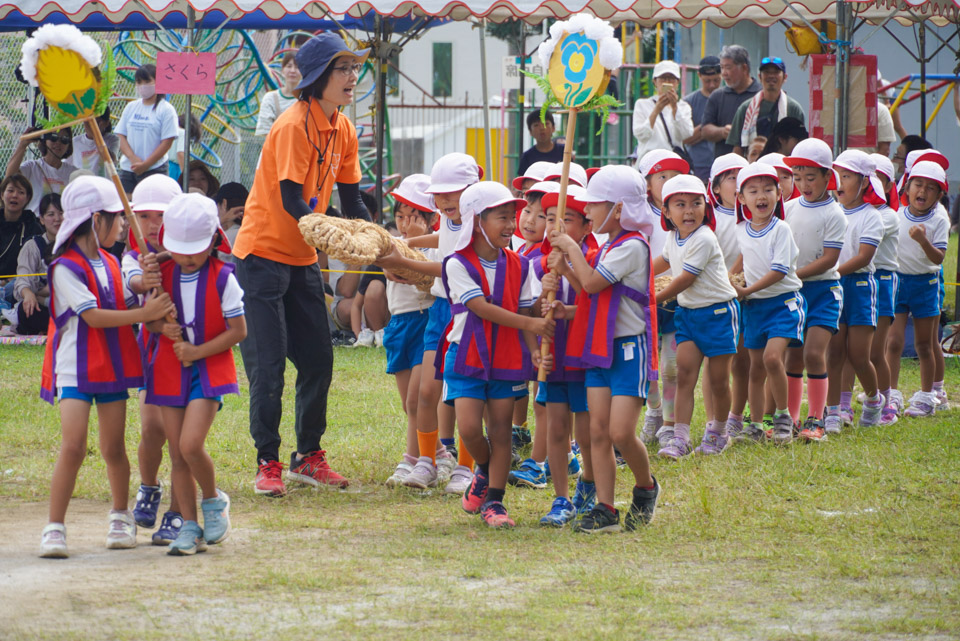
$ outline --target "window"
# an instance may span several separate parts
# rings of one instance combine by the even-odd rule
[[[452,94],[452,43],[433,43],[433,90],[432,92],[435,97],[450,97]]]

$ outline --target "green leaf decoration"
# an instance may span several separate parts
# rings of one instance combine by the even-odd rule
[[[624,104],[609,94],[595,95],[591,100],[579,108],[580,112],[597,111],[601,112],[601,124],[596,134],[597,136],[601,135],[609,116],[610,108],[621,108]],[[546,113],[551,107],[555,106],[562,109],[564,105],[557,99],[547,78],[521,69],[523,74],[533,80],[546,98],[540,109],[540,120],[545,123]],[[566,85],[568,93],[573,89],[570,85]]]
[[[56,107],[65,113],[74,118],[78,117],[79,111],[77,106],[71,103],[57,103]]]
[[[104,59],[100,67],[101,83],[94,110],[94,113],[99,116],[104,112],[113,94],[117,75],[112,48],[106,47]]]
[[[89,88],[83,95],[80,99],[81,104],[85,108],[92,108],[96,101],[97,95],[93,88]]]

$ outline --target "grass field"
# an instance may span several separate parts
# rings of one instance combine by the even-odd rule
[[[349,639],[495,638],[830,639],[956,639],[960,628],[960,410],[883,429],[852,430],[823,444],[782,447],[741,445],[716,458],[653,463],[663,489],[656,521],[642,532],[594,537],[536,527],[552,498],[550,490],[508,490],[506,502],[519,527],[496,533],[462,511],[456,498],[385,488],[382,484],[400,458],[405,425],[392,378],[383,374],[383,350],[337,349],[326,446],[333,466],[355,481],[347,492],[298,490],[276,501],[253,495],[254,452],[247,428],[247,399],[229,396],[208,441],[222,487],[233,499],[231,539],[194,558],[173,558],[149,544],[149,532],[141,531],[139,548],[127,552],[103,549],[109,493],[92,423],[89,450],[67,518],[72,558],[59,562],[36,558],[40,531],[45,523],[49,476],[59,445],[58,412],[37,398],[41,348],[2,347],[0,389],[0,639],[259,639],[283,637]],[[294,371],[287,372],[282,431],[287,456],[292,437]],[[134,469],[131,492],[135,491],[138,417],[133,403],[128,405],[128,449]],[[918,383],[916,364],[906,362],[901,385],[908,397]],[[948,393],[960,401],[960,369],[948,360]],[[622,472],[618,479],[618,503],[624,508],[631,483]]]

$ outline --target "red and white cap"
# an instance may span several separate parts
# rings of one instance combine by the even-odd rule
[[[733,153],[729,153],[718,157],[714,160],[710,170],[708,196],[712,205],[716,205],[720,204],[713,190],[713,185],[716,178],[721,175],[729,171],[738,171],[749,164],[743,156]]]
[[[876,165],[870,155],[860,150],[848,149],[841,153],[834,162],[834,168],[841,168],[868,178],[868,185],[863,191],[863,200],[871,205],[878,206],[886,204],[882,185],[876,175]]]
[[[898,188],[902,193],[905,192],[905,185],[913,168],[917,162],[924,161],[934,162],[942,167],[946,171],[949,167],[949,162],[945,156],[940,152],[934,149],[923,149],[909,152],[906,157],[904,165],[904,173],[898,184]]]
[[[132,193],[131,205],[134,212],[151,211],[157,211],[164,212],[174,197],[183,193],[179,183],[168,175],[154,174],[144,179],[136,185]]]
[[[469,245],[472,235],[474,224],[474,218],[480,215],[485,210],[507,204],[511,204],[515,207],[515,211],[519,211],[527,204],[525,200],[515,198],[508,188],[500,183],[492,181],[482,181],[468,186],[461,196],[459,204],[461,219],[461,233],[456,242],[455,251],[459,251]]]
[[[389,194],[397,201],[403,203],[419,211],[429,213],[435,212],[436,208],[433,196],[427,190],[431,183],[429,175],[416,173],[408,176]]]
[[[571,209],[580,214],[585,216],[585,203],[583,199],[586,194],[586,190],[576,185],[569,185],[566,196],[566,208]],[[549,207],[557,207],[560,199],[559,189],[555,192],[546,193],[541,200],[541,205],[545,212]]]
[[[781,169],[785,171],[792,172],[792,167],[784,162],[785,156],[784,154],[776,153],[769,153],[757,159],[757,162],[767,164],[777,169]]]
[[[876,167],[876,174],[885,176],[888,181],[889,186],[885,195],[888,206],[893,209],[898,208],[899,198],[895,177],[896,171],[893,163],[890,158],[878,153],[874,153],[869,155],[874,160]]]
[[[593,175],[581,200],[586,203],[612,202],[616,205],[622,203],[620,226],[631,231],[639,231],[649,238],[653,230],[655,216],[650,209],[647,201],[646,184],[641,174],[631,167],[624,165],[606,165]]]
[[[207,251],[216,234],[220,230],[223,241],[217,250],[229,253],[230,248],[220,227],[218,211],[215,201],[201,194],[195,193],[187,193],[175,197],[170,203],[164,215],[164,221],[160,233],[160,242],[166,250],[177,254],[194,255]]]
[[[581,187],[586,187],[588,183],[588,178],[586,170],[578,163],[570,162],[568,181]],[[559,180],[562,176],[563,163],[559,162],[554,164],[550,171],[549,170],[542,180],[549,181]]]
[[[945,171],[941,165],[933,161],[922,160],[916,162],[909,173],[909,177],[905,174],[906,182],[913,178],[923,178],[937,182],[943,192],[947,192],[948,188]],[[901,192],[901,202],[904,206],[909,204],[905,187]]]
[[[682,174],[688,174],[690,170],[689,164],[675,152],[661,149],[656,149],[648,152],[640,159],[637,168],[644,177],[646,178],[653,174],[668,170],[674,170],[678,171]]]
[[[817,138],[808,138],[797,143],[790,155],[784,158],[785,164],[792,168],[805,167],[817,167],[829,170],[829,179],[827,189],[832,190],[836,189],[836,174],[832,171],[833,159],[832,151],[827,143]]]
[[[559,193],[560,185],[558,182],[548,181],[543,181],[535,183],[524,193],[529,194],[542,193],[540,194]],[[568,190],[570,186],[568,185]]]
[[[461,191],[467,187],[480,181],[483,177],[483,171],[478,165],[474,158],[464,153],[455,152],[444,155],[434,163],[430,175],[431,183],[426,192],[431,194],[444,193],[451,193]]]
[[[760,177],[770,177],[779,187],[779,175],[774,167],[763,163],[755,162],[746,166],[738,173],[737,182],[737,193],[741,192],[744,185],[749,179]],[[736,207],[737,219],[739,221],[752,219],[752,214],[748,208],[740,203],[739,198]],[[784,209],[782,192],[775,212],[775,216],[784,219]]]
[[[703,196],[705,203],[705,221],[713,232],[716,228],[716,219],[712,205],[707,196],[707,191],[701,180],[693,175],[680,175],[670,178],[663,186],[662,191],[663,209],[661,213],[661,226],[666,232],[674,228],[666,213],[669,197],[679,194],[691,194]]]
[[[63,221],[58,231],[52,251],[55,252],[70,239],[75,230],[86,221],[92,217],[93,213],[102,211],[109,212],[121,212],[125,209],[115,186],[111,181],[101,177],[93,176],[80,176],[68,184],[62,193],[61,200],[63,211]]]
[[[552,171],[555,163],[544,161],[539,161],[531,164],[522,175],[513,179],[512,184],[516,190],[521,190],[523,182],[527,180],[532,180],[539,182],[546,180],[546,176]]]

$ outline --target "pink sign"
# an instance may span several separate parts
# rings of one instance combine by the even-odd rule
[[[183,52],[159,52],[157,58],[156,89],[158,93],[171,94],[209,95],[215,94],[216,54],[211,52],[205,53]]]

